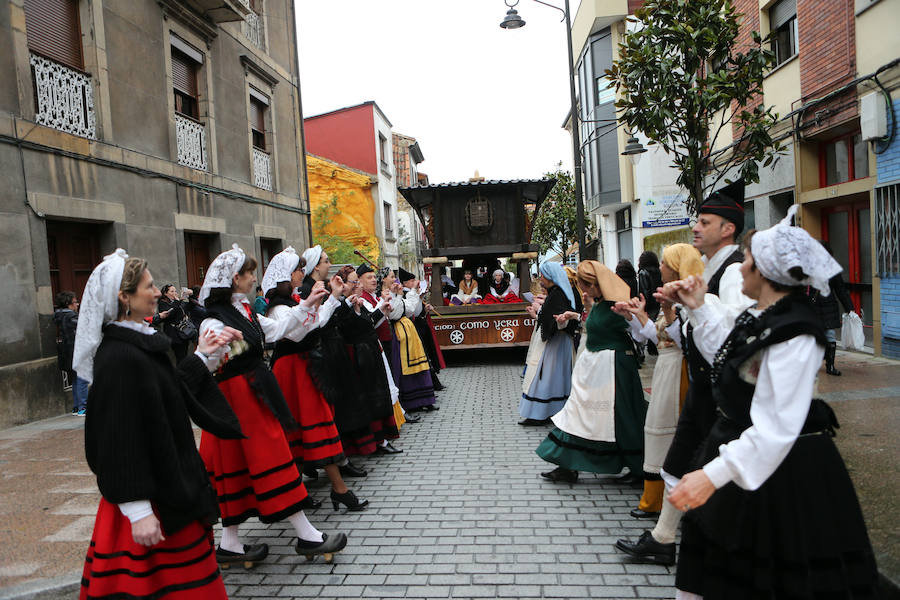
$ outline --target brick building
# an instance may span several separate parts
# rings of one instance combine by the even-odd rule
[[[0,197],[0,267],[4,281],[0,288],[0,427],[62,413],[72,403],[64,394],[56,359],[53,296],[59,290],[72,290],[80,297],[86,279],[101,257],[119,247],[149,260],[156,282],[184,286],[201,283],[211,257],[235,242],[262,259],[261,266],[286,243],[302,247],[310,242],[293,1],[289,0],[8,0],[0,4],[0,45],[4,49],[0,72],[5,83],[0,89]]]

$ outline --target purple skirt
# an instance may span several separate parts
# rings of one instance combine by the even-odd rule
[[[391,347],[391,352],[389,357],[391,369],[395,383],[399,391],[399,400],[403,409],[407,411],[435,404],[434,389],[430,369],[411,375],[402,375],[400,344],[392,331],[393,337]]]

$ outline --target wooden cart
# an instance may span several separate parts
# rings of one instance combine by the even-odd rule
[[[521,346],[529,343],[535,322],[526,311],[526,303],[443,306],[441,276],[442,267],[460,259],[471,264],[487,264],[506,257],[515,265],[521,293],[529,292],[531,285],[529,261],[537,259],[539,247],[530,243],[534,219],[542,203],[555,184],[555,179],[546,179],[452,183],[400,188],[400,192],[417,213],[425,228],[428,248],[425,252],[424,263],[431,266],[431,302],[438,313],[432,317],[439,342],[443,350]]]

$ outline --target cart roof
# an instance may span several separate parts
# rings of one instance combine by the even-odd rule
[[[491,189],[516,188],[520,189],[523,202],[540,204],[549,193],[557,180],[550,178],[542,178],[540,179],[493,180],[473,182],[451,182],[421,186],[398,188],[403,197],[416,209],[421,209],[432,204],[438,191],[451,189],[477,188],[488,193]]]

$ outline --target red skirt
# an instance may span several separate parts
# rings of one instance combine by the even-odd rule
[[[512,292],[510,292],[501,298],[489,293],[486,295],[482,301],[483,304],[508,303],[519,303],[524,302],[519,296]]]
[[[291,354],[278,359],[272,369],[294,418],[300,425],[300,429],[286,433],[293,457],[305,466],[321,467],[342,462],[344,458],[344,451],[338,431],[334,421],[334,410],[317,388],[308,372],[307,361],[298,354]]]
[[[264,524],[279,521],[301,510],[301,503],[308,495],[281,425],[268,407],[255,394],[244,377],[238,376],[219,383],[219,387],[238,419],[246,440],[223,440],[203,430],[201,438],[200,453],[217,495],[224,526],[237,525],[256,515]]]
[[[345,434],[343,438],[344,450],[347,455],[364,456],[373,454],[382,441],[395,439],[399,438],[399,429],[396,424],[393,414],[383,418],[371,421],[369,426],[358,431]]]
[[[212,529],[194,521],[174,534],[164,533],[166,539],[149,548],[133,542],[131,524],[117,506],[101,498],[83,572],[80,595],[81,600],[109,598],[188,600],[226,599],[227,595],[215,558]]]

